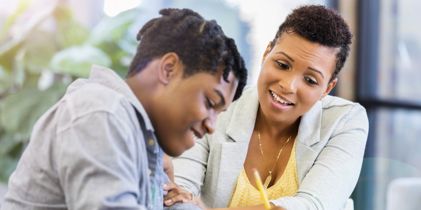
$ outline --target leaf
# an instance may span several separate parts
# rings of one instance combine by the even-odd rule
[[[33,125],[38,118],[62,96],[64,92],[65,88],[63,84],[56,84],[44,91],[41,91],[36,88],[27,87],[19,92],[8,96],[0,103],[0,110],[1,114],[0,125],[6,133],[14,133],[13,139],[28,140]]]
[[[25,63],[24,59],[26,54],[26,50],[24,49],[20,49],[17,53],[14,59],[13,72],[13,83],[19,86],[23,86],[23,85],[25,81],[26,73],[25,75],[25,70],[24,65],[25,67]]]
[[[7,156],[0,158],[0,169],[1,167],[0,174],[0,181],[4,182],[8,182],[7,181],[10,175],[16,167],[17,163],[18,160],[16,159],[11,158]]]
[[[0,136],[0,157],[8,155],[17,145],[22,143],[22,141],[16,141],[12,133],[4,133],[4,134]]]
[[[99,49],[88,45],[81,46],[68,48],[55,54],[50,64],[50,67],[54,72],[66,74],[79,77],[87,77],[89,73],[91,66],[94,64],[100,65],[108,67],[111,65],[111,61],[109,57],[105,53]]]
[[[129,36],[127,33],[123,38],[118,41],[118,45],[121,50],[126,53],[132,56],[134,55],[137,49],[138,42],[136,41],[135,36],[137,35],[133,34],[132,36]]]
[[[37,99],[39,95],[36,89],[31,89],[27,88],[15,94],[12,94],[8,96],[1,102],[0,107],[0,112],[2,113],[0,121],[0,125],[6,132],[11,133],[18,133],[21,128],[26,126],[22,126],[30,113],[31,108],[37,103]]]
[[[0,51],[0,64],[4,67],[5,71],[7,71],[10,75],[13,71],[13,67],[14,68],[16,54],[21,50],[22,43],[16,45],[12,48],[2,53]],[[2,45],[3,44],[0,44],[0,49]]]
[[[3,26],[0,31],[0,41],[2,41],[5,36],[10,29],[11,26],[13,25],[17,18],[21,16],[28,8],[30,4],[30,0],[20,0],[14,12],[8,17],[6,19],[4,22]]]
[[[76,45],[80,45],[84,43],[88,39],[89,35],[89,30],[81,24],[75,20],[72,10],[67,6],[58,6],[54,14],[56,21],[57,30],[55,35],[57,40],[61,48],[65,48]]]
[[[57,5],[57,1],[52,1],[51,4],[43,5],[43,7],[39,7],[35,10],[29,10],[17,20],[15,22],[11,28],[7,31],[8,33],[5,38],[2,38],[2,42],[0,44],[0,57],[7,52],[14,49],[30,36],[33,30],[39,26],[45,19],[49,18],[52,13],[55,9]]]
[[[126,75],[129,63],[127,58],[131,59],[133,55],[136,50],[137,44],[135,38],[135,34],[128,36],[128,34],[133,23],[136,20],[140,13],[140,9],[132,9],[121,13],[116,16],[111,18],[107,18],[102,21],[94,28],[90,37],[87,43],[91,44],[99,48],[108,55],[112,63],[110,67],[121,75]]]
[[[38,64],[29,69],[30,70],[38,69],[42,62],[38,62],[40,58],[47,56],[45,51],[39,51],[39,49],[29,49],[29,57],[27,57],[25,45],[29,43],[38,44],[31,36],[34,35],[34,31],[38,30],[38,26],[44,22],[44,20],[48,19],[58,3],[54,2],[48,5],[45,5],[41,8],[32,8],[37,4],[31,4],[29,9],[26,8],[28,1],[26,0],[22,0],[21,4],[25,6],[20,6],[15,13],[17,14],[9,21],[12,25],[4,27],[8,28],[7,33],[0,43],[0,63],[9,76],[9,80],[7,83],[3,83],[0,86],[14,86],[21,87],[25,81],[26,75],[25,71],[26,65],[25,67],[26,62]],[[40,48],[50,48],[46,46],[40,46]],[[33,62],[33,58],[38,61]]]
[[[4,67],[0,65],[0,95],[6,91],[10,86],[11,85],[10,80],[10,76],[9,72],[8,72],[3,68]]]
[[[128,29],[135,20],[139,15],[141,10],[137,9],[132,9],[123,12],[114,17],[103,19],[99,24],[95,26],[89,38],[87,43],[98,46],[108,43],[116,44],[123,36],[127,33]]]
[[[31,38],[24,41],[22,48],[26,50],[24,61],[24,65],[25,69],[31,73],[35,73],[40,74],[48,65],[53,56],[56,51],[56,43],[54,42],[55,34],[49,32],[38,30],[34,30],[32,33]]]

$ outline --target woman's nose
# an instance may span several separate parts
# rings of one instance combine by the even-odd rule
[[[288,76],[283,78],[278,82],[278,83],[281,89],[284,93],[295,93],[297,89],[297,78],[294,76]]]

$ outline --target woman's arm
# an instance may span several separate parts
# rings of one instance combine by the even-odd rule
[[[178,184],[171,183],[167,185],[165,190],[168,190],[168,193],[164,200],[165,205],[170,206],[178,202],[186,202],[193,199],[193,197],[197,197],[200,193],[200,190],[203,184],[204,179],[206,171],[209,152],[208,135],[205,135],[202,139],[198,139],[194,147],[187,151],[183,153],[180,157],[174,158],[172,160],[174,171],[174,181]]]

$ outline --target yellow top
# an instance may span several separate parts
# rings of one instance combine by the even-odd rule
[[[295,195],[298,189],[298,181],[296,165],[295,150],[295,142],[289,159],[283,174],[276,182],[276,183],[267,189],[267,193],[269,200],[271,200],[286,196],[291,196]],[[249,181],[246,173],[244,169],[240,173],[238,178],[236,187],[230,202],[229,207],[240,207],[253,206],[263,204],[263,201],[261,200],[260,193]]]
[[[262,183],[259,173],[256,169],[254,169],[254,173],[256,185],[259,191],[261,196],[261,200],[263,201],[264,206],[266,210],[270,210],[271,208],[271,204],[270,206],[269,200],[267,196],[266,190]]]

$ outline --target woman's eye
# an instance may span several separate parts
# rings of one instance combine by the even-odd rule
[[[276,61],[276,62],[280,69],[285,69],[286,70],[290,68],[291,67],[287,64],[279,61]]]
[[[211,100],[208,98],[206,98],[206,107],[209,108],[213,108],[215,105],[215,103]]]
[[[317,85],[318,84],[317,80],[311,77],[305,77],[306,82],[312,85]]]

